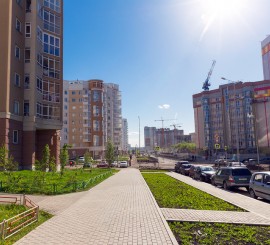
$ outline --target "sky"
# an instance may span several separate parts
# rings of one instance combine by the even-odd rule
[[[175,123],[187,134],[194,132],[194,115],[192,99],[192,95],[202,92],[202,86],[207,76],[213,61],[217,60],[210,81],[212,90],[225,83],[222,77],[235,81],[249,82],[263,80],[263,75],[261,53],[261,41],[270,34],[270,0],[109,0],[82,0],[78,1],[64,0],[64,80],[78,80],[100,79],[107,83],[115,83],[119,85],[122,96],[122,117],[128,119],[129,143],[133,146],[144,146],[144,126],[162,128],[162,122],[157,120],[164,119],[163,127],[172,128]]]

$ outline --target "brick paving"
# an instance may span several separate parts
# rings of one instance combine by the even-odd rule
[[[102,245],[109,244],[113,245],[120,244],[154,245],[159,244],[178,244],[175,239],[153,197],[146,183],[138,170],[129,168],[123,170],[86,192],[59,196],[55,197],[40,197],[32,196],[34,201],[42,207],[56,214],[53,218],[38,227],[33,231],[17,242],[16,244],[25,245],[33,244],[37,245],[50,244],[87,244]]]
[[[226,212],[226,215],[223,215],[223,219],[229,222],[231,219],[232,223],[240,217],[245,224],[255,224],[259,220],[259,224],[263,224],[270,225],[270,207],[269,203],[254,199],[250,197],[239,194],[232,191],[226,191],[220,188],[204,182],[193,180],[192,178],[172,172],[171,172],[166,174],[187,184],[197,188],[212,195],[241,208],[249,212],[242,212],[242,216],[239,212]],[[193,210],[182,212],[173,211],[173,209],[170,214],[164,209],[163,214],[167,217],[174,217],[176,220],[178,215],[179,220],[185,219],[184,220],[188,221],[197,215],[200,215],[199,219],[205,219],[209,222],[217,222],[218,217],[215,217],[214,214],[219,214],[214,211],[199,211]],[[213,215],[203,218],[203,214],[213,213]],[[250,223],[248,223],[248,218],[250,218]],[[218,215],[222,216],[222,212]]]

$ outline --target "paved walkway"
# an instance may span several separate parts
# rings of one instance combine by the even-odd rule
[[[145,244],[149,245],[160,244],[178,244],[175,239],[143,178],[138,170],[129,168],[123,170],[86,192],[54,197],[41,197],[33,196],[33,200],[43,208],[56,214],[53,218],[43,224],[27,235],[16,243],[21,245],[40,244],[92,244],[96,245],[117,244]]]
[[[240,212],[221,212],[209,211],[201,210],[203,211],[193,210],[183,210],[181,211],[164,209],[163,212],[166,218],[171,219],[177,220],[194,221],[191,219],[195,219],[196,215],[198,215],[197,220],[193,220],[198,222],[199,218],[208,222],[218,222],[218,220],[223,220],[229,222],[231,219],[231,223],[237,223],[237,220],[241,220],[244,224],[257,224],[258,221],[260,225],[261,224],[270,225],[270,204],[262,201],[253,199],[253,198],[236,193],[232,191],[226,191],[220,188],[214,186],[210,184],[199,181],[194,180],[191,178],[177,173],[169,172],[168,175],[187,184],[195,187],[201,190],[226,201],[234,205],[242,208],[250,212],[242,212],[242,216]],[[208,217],[205,216],[208,214]]]

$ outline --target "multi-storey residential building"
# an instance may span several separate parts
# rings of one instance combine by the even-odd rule
[[[122,129],[121,100],[121,96],[118,85],[114,84],[105,84],[102,80],[96,80],[83,81],[64,81],[63,112],[63,128],[61,134],[61,144],[68,144],[72,145],[71,152],[71,156],[77,156],[82,155],[88,150],[94,158],[100,158],[104,157],[104,152],[106,148],[106,143],[110,140],[120,150],[122,150]]]
[[[1,83],[0,98],[0,144],[5,144],[22,169],[31,169],[36,159],[40,159],[42,154],[43,147],[47,144],[50,146],[51,152],[57,159],[57,163],[60,147],[60,130],[62,126],[62,96],[63,50],[63,0],[37,0],[33,1],[11,0],[0,0],[0,31],[1,35],[0,50],[0,79]]]
[[[191,136],[189,135],[184,135],[184,131],[176,128],[174,129],[165,128],[163,129],[158,129],[155,127],[144,127],[144,131],[145,149],[147,151],[152,151],[157,147],[164,148],[168,148],[172,146],[173,145],[183,142],[191,142]]]
[[[128,124],[127,119],[123,118],[122,121],[122,150],[127,153],[129,151],[128,136]]]
[[[266,37],[261,43],[262,58],[263,66],[264,79],[266,80],[270,80],[270,36]]]
[[[195,123],[196,139],[197,148],[206,150],[210,153],[219,149],[227,150],[232,153],[241,152],[254,152],[257,146],[257,141],[259,147],[264,147],[269,148],[269,128],[270,102],[268,102],[270,95],[269,91],[270,87],[270,81],[260,81],[258,82],[238,82],[222,85],[217,89],[206,91],[193,95],[193,103]]]

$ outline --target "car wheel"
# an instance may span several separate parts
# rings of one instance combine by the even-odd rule
[[[211,183],[213,186],[217,186],[216,185],[214,178],[211,179]]]
[[[257,199],[257,197],[253,189],[250,189],[249,192],[251,197],[255,199]]]
[[[230,190],[230,187],[228,186],[226,180],[225,182],[224,180],[223,185],[224,190]]]

